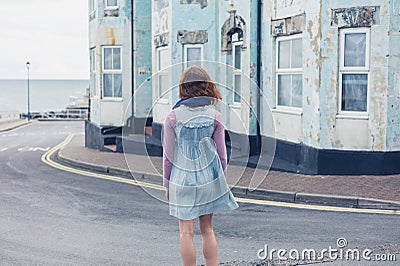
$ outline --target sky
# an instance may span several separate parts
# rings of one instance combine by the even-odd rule
[[[30,78],[35,79],[89,79],[88,22],[88,0],[1,0],[0,13],[0,79],[19,79],[27,77],[26,61],[30,61]]]

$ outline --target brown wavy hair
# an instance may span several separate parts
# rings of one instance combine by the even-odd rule
[[[206,97],[214,98],[213,104],[215,104],[222,98],[220,93],[214,82],[213,83],[208,73],[204,69],[197,65],[193,65],[186,69],[182,74],[180,78],[179,87],[179,98],[188,98],[205,96]]]

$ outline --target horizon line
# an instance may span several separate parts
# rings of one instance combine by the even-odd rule
[[[29,78],[29,80],[83,80],[88,81],[91,79],[89,78]],[[0,80],[25,80],[26,82],[27,78],[6,78],[0,77]]]

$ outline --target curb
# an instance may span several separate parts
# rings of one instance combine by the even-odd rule
[[[250,190],[248,188],[240,186],[236,186],[231,188],[232,193],[236,196],[253,199],[302,204],[325,206],[368,209],[389,210],[400,210],[400,202],[383,200],[349,196],[328,195],[308,193],[292,192],[269,190],[262,189]],[[55,155],[56,159],[60,162],[69,166],[97,172],[110,174],[129,179],[142,180],[150,181],[152,183],[160,184],[162,177],[158,175],[149,173],[134,172],[124,169],[99,165],[83,162],[68,158],[62,155],[62,150],[59,150]]]
[[[7,132],[23,126],[27,125],[32,123],[32,121],[27,121],[23,122],[19,123],[21,124],[14,125],[8,128],[2,129],[0,129],[0,133],[3,132]],[[7,123],[6,121],[5,123]]]
[[[68,158],[62,155],[62,150],[60,150],[54,155],[56,160],[65,165],[95,172],[105,174],[109,174],[128,179],[135,180],[145,180],[152,183],[159,184],[162,182],[162,177],[158,175],[149,173],[132,172],[128,170],[120,168],[115,167],[111,167],[83,162],[76,160]]]
[[[58,118],[39,118],[36,120],[43,122],[57,122],[74,121],[84,121],[87,119],[79,118],[74,119],[72,118],[62,118],[56,119]]]

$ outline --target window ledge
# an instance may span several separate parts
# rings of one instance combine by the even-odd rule
[[[341,119],[358,120],[369,120],[369,115],[367,114],[347,114],[341,113],[336,115],[336,119]]]
[[[276,107],[271,110],[273,113],[278,113],[294,115],[301,116],[303,115],[303,113],[302,109],[296,109],[292,108],[294,109],[288,108],[288,109],[280,107]]]
[[[241,103],[236,103],[238,102],[230,104],[229,105],[230,108],[240,109],[241,107]]]
[[[102,102],[121,102],[123,101],[122,97],[120,98],[121,97],[116,98],[118,97],[103,97]]]
[[[160,98],[158,99],[157,99],[156,103],[161,104],[168,105],[170,101],[168,100],[170,99]]]

